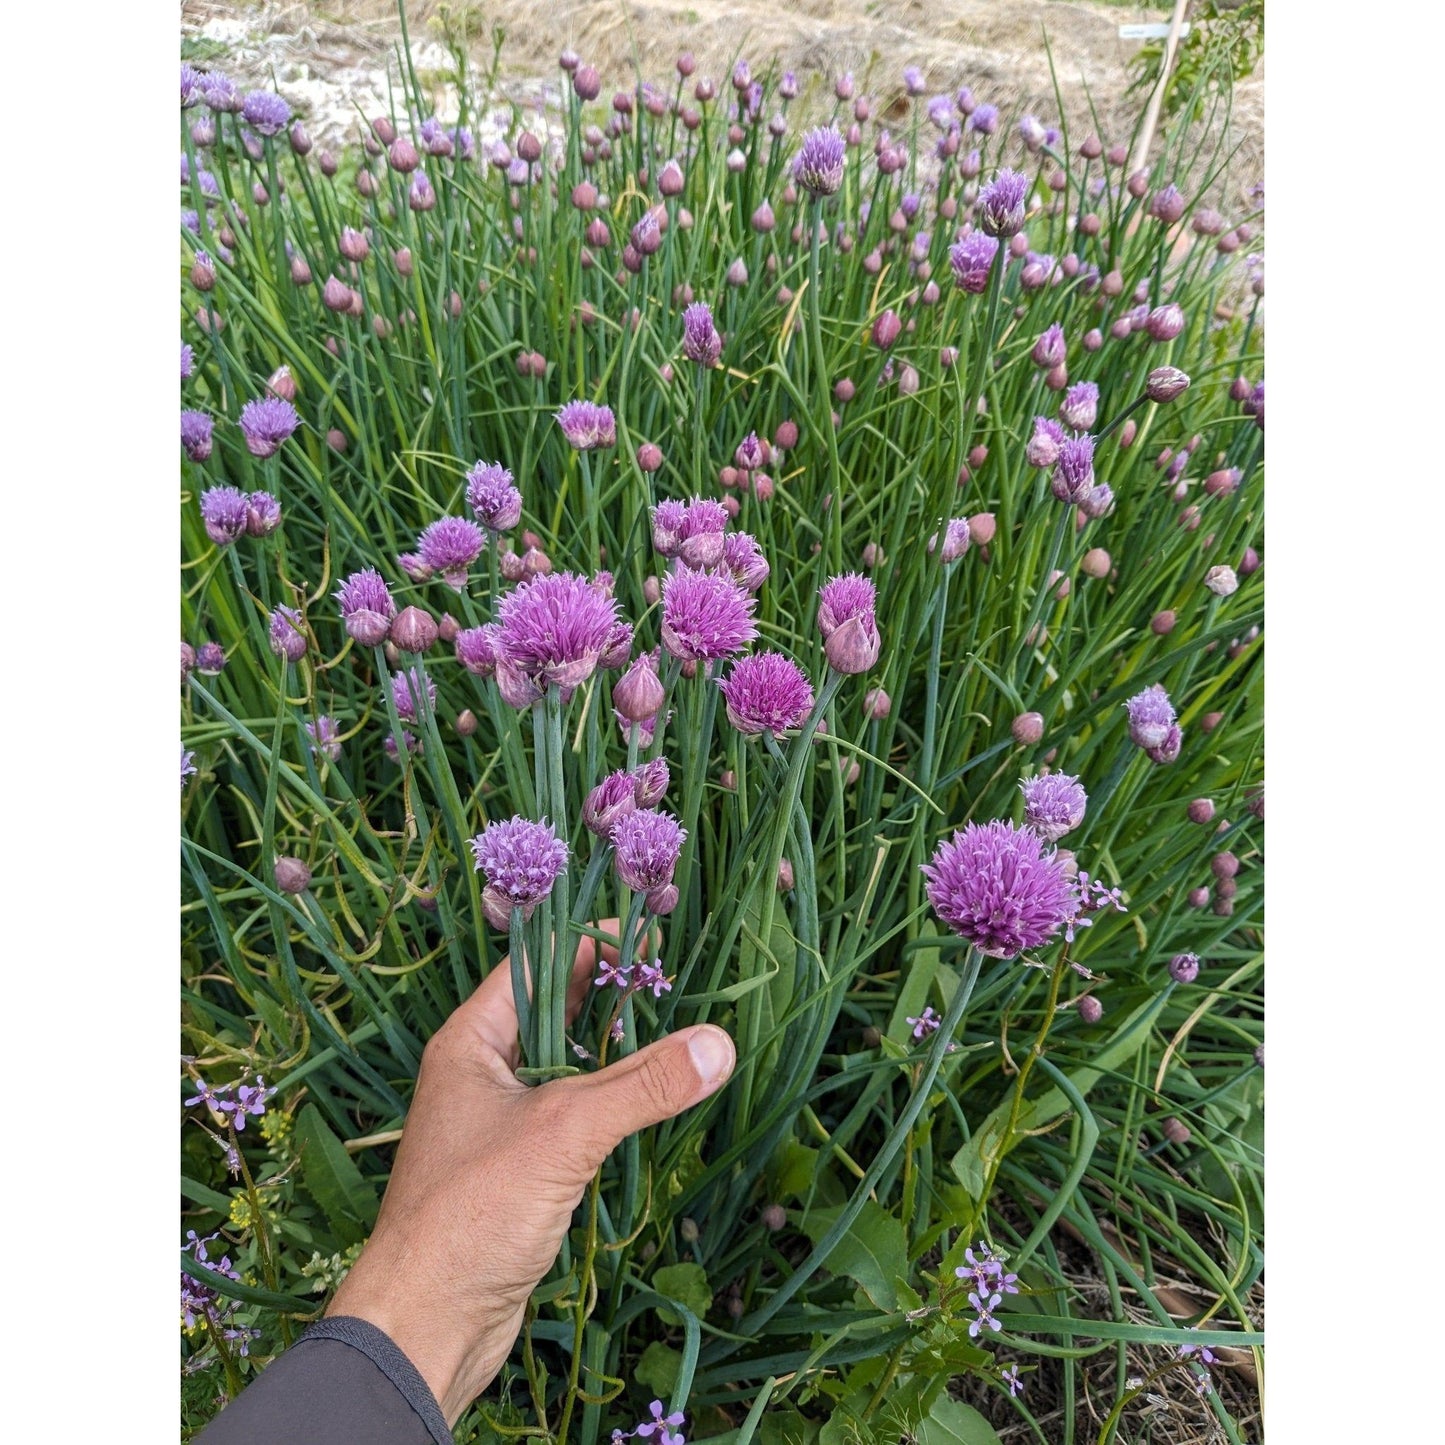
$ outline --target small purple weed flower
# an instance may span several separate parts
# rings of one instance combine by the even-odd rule
[[[906,1022],[912,1026],[912,1037],[916,1040],[921,1040],[934,1032],[940,1027],[942,1020],[931,1006],[926,1006],[919,1017],[907,1017]]]
[[[770,566],[755,538],[746,533],[738,532],[724,535],[722,564],[732,575],[735,581],[752,593],[757,593],[770,574]]]
[[[247,495],[247,534],[254,537],[268,536],[279,528],[282,518],[282,511],[279,501],[270,493],[263,491],[254,491]]]
[[[722,346],[722,339],[716,328],[710,308],[706,303],[696,302],[686,307],[683,313],[683,337],[682,350],[684,357],[706,368],[715,367],[720,357]]]
[[[334,718],[323,714],[313,723],[309,722],[305,724],[305,730],[312,741],[311,746],[314,754],[323,755],[332,761],[338,760],[342,750],[339,738],[339,728]]]
[[[657,1445],[685,1445],[682,1435],[671,1428],[682,1425],[685,1417],[681,1411],[664,1415],[662,1402],[654,1399],[649,1408],[651,1418],[638,1425],[631,1434],[646,1440],[657,1433]]]
[[[1177,1358],[1182,1359],[1197,1357],[1200,1362],[1207,1366],[1215,1364],[1217,1358],[1212,1350],[1206,1345],[1191,1343],[1185,1343],[1178,1348]],[[1197,1327],[1186,1327],[1192,1329]]]
[[[597,974],[593,982],[594,987],[614,986],[621,990],[627,990],[630,986],[630,968],[622,968],[605,958],[598,961]]]
[[[180,782],[183,789],[186,778],[196,774],[197,770],[193,762],[195,754],[193,750],[187,750],[182,743],[180,750]]]
[[[1011,1397],[1015,1397],[1022,1393],[1024,1383],[1019,1374],[1019,1368],[1016,1363],[1001,1372],[1001,1382],[1006,1386]]]
[[[976,1338],[984,1330],[1000,1331],[1002,1327],[992,1312],[1001,1302],[1002,1296],[996,1293],[983,1297],[978,1293],[970,1293],[968,1297],[969,1305],[976,1311],[976,1317],[968,1323],[968,1333],[971,1338]]]
[[[476,562],[486,544],[486,533],[475,522],[463,517],[445,516],[429,524],[420,534],[417,541],[418,553],[425,565],[435,572],[439,572],[448,586],[460,594],[466,587],[469,567]]]
[[[616,442],[615,416],[609,407],[584,400],[574,400],[564,404],[555,417],[568,444],[575,450],[584,451],[614,446]]]
[[[201,514],[207,535],[219,547],[230,545],[245,533],[247,520],[247,500],[245,494],[235,487],[222,486],[209,489],[202,494],[200,502]]]
[[[611,834],[617,874],[627,887],[637,892],[646,892],[670,884],[687,834],[673,816],[661,810],[638,808],[616,821]]]
[[[978,200],[980,222],[986,234],[997,237],[1011,237],[1023,228],[1026,215],[1025,205],[1029,189],[1029,181],[1025,175],[1010,169],[1004,169],[981,190]]]
[[[306,655],[308,644],[300,612],[283,604],[275,608],[270,617],[269,632],[269,642],[272,652],[292,663],[298,663]]]
[[[558,838],[548,820],[534,821],[516,816],[487,824],[482,833],[470,840],[477,870],[483,872],[489,886],[507,905],[530,909],[549,895],[557,879],[567,867],[568,851],[566,843]]]
[[[424,688],[429,710],[435,712],[437,690],[434,680],[416,667],[393,673],[391,681],[391,692],[398,718],[405,722],[416,722],[419,716],[417,705]]]
[[[239,424],[251,455],[264,459],[274,455],[299,424],[299,416],[290,402],[275,396],[268,396],[247,402],[240,413]]]
[[[1126,704],[1131,739],[1139,748],[1147,750],[1165,745],[1170,728],[1176,724],[1175,710],[1162,685],[1154,684],[1132,697]]]
[[[509,531],[519,523],[522,509],[522,495],[514,483],[512,473],[498,463],[484,463],[479,461],[466,475],[468,504],[478,521],[494,534]]]
[[[685,661],[714,662],[737,652],[758,635],[752,620],[756,599],[728,576],[685,569],[668,574],[663,583],[661,638],[668,653]]]
[[[964,291],[973,294],[982,294],[986,289],[999,246],[998,238],[975,230],[949,248],[949,258],[957,286]]]
[[[1045,775],[1022,781],[1019,785],[1025,800],[1025,825],[1046,842],[1053,843],[1078,826],[1084,819],[1088,796],[1076,776],[1059,773]]]
[[[840,189],[844,177],[846,149],[843,136],[833,127],[821,127],[810,131],[805,135],[794,161],[792,171],[793,179],[814,197],[832,195]]]
[[[286,127],[291,117],[291,107],[283,98],[273,92],[257,90],[246,94],[241,105],[241,116],[259,134],[266,137],[273,137]]]
[[[734,727],[746,735],[755,736],[767,732],[776,735],[802,726],[812,709],[814,701],[813,689],[805,673],[793,660],[776,651],[764,651],[735,660],[728,678],[719,680],[718,685],[724,696],[727,714]]]
[[[1074,431],[1090,432],[1096,423],[1100,388],[1094,382],[1083,381],[1068,388],[1060,407],[1060,416],[1063,423]]]
[[[1078,897],[1061,861],[1034,832],[997,819],[985,824],[971,823],[938,846],[929,864],[923,865],[928,897],[939,918],[989,957],[1010,958],[1048,943],[1078,910]]]
[[[541,574],[505,593],[497,604],[495,646],[499,662],[504,662],[543,689],[553,682],[564,688],[575,687],[592,675],[613,640],[613,629],[618,620],[618,603],[594,587],[586,577],[568,572]]]
[[[208,414],[197,410],[183,410],[180,415],[180,437],[183,448],[190,459],[197,462],[205,461],[211,455],[213,426],[212,419]]]
[[[1051,490],[1058,500],[1071,504],[1080,504],[1089,497],[1094,487],[1093,455],[1095,442],[1091,436],[1067,437],[1060,445],[1058,458],[1051,476]]]
[[[651,988],[654,999],[660,998],[664,992],[670,992],[672,986],[660,965],[650,962],[642,962],[637,967],[636,985],[639,991]]]
[[[334,595],[340,605],[342,616],[348,635],[364,646],[376,646],[385,641],[396,612],[396,605],[383,578],[375,569],[368,568],[349,575]]]
[[[1025,456],[1030,465],[1041,469],[1052,468],[1058,460],[1060,449],[1066,439],[1066,435],[1060,423],[1050,418],[1039,416],[1034,421],[1035,431],[1026,447]]]
[[[870,579],[858,573],[845,573],[830,579],[819,589],[818,626],[824,640],[826,658],[835,671],[851,675],[868,671],[876,662],[882,644],[876,625],[876,587]]]

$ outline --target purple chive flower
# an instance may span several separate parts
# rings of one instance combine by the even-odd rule
[[[724,536],[730,518],[727,509],[719,500],[698,498],[689,502],[682,511],[677,534],[676,555],[685,566],[699,569],[715,566],[724,560],[726,546]]]
[[[663,645],[671,655],[685,661],[710,662],[735,654],[758,635],[752,618],[755,607],[755,598],[729,577],[684,568],[668,575],[663,581],[663,615],[661,631]]]
[[[765,651],[736,659],[728,677],[717,684],[724,695],[728,718],[741,733],[754,736],[767,732],[776,735],[802,726],[813,708],[814,694],[807,676],[796,663],[779,652]]]
[[[228,546],[245,533],[247,520],[247,498],[239,489],[229,486],[210,488],[202,494],[200,502],[201,513],[206,532],[212,541],[219,547]]]
[[[390,761],[399,764],[403,754],[410,755],[419,751],[419,741],[413,733],[403,728],[398,736],[390,733],[383,741],[384,752]],[[486,901],[484,893],[484,911]]]
[[[181,342],[180,351],[180,378],[183,382],[193,374],[193,351],[190,345]]]
[[[666,499],[652,508],[652,536],[654,548],[664,557],[670,559],[678,554],[688,515],[688,504],[672,499]]]
[[[519,907],[529,910],[549,895],[557,879],[567,866],[568,852],[566,843],[559,839],[546,819],[536,822],[515,815],[512,819],[494,821],[470,841],[476,868],[485,875],[489,888],[506,908]]]
[[[929,900],[940,919],[989,957],[1010,958],[1048,943],[1078,911],[1078,897],[1061,861],[1034,832],[997,819],[985,824],[971,823],[938,846],[930,863],[923,866]]]
[[[1090,495],[1094,486],[1093,456],[1094,442],[1090,435],[1066,438],[1060,446],[1058,458],[1051,476],[1051,490],[1058,500],[1072,504],[1083,503]]]
[[[876,626],[876,588],[871,580],[858,573],[846,573],[830,579],[819,589],[818,626],[823,637],[828,663],[835,671],[850,675],[866,672],[875,664],[881,648],[881,639]]]
[[[1172,956],[1167,969],[1171,979],[1178,984],[1191,984],[1199,977],[1200,961],[1197,954],[1187,952]]]
[[[183,61],[180,65],[180,103],[182,109],[190,109],[200,100],[201,76],[190,64]]]
[[[435,681],[416,667],[394,673],[391,682],[391,692],[398,718],[403,721],[414,722],[418,720],[417,703],[424,689],[429,710],[435,711],[437,691]]]
[[[706,303],[696,302],[686,307],[683,313],[683,336],[682,351],[685,358],[701,366],[710,368],[716,365],[720,357],[722,346],[722,339],[716,328],[710,308]]]
[[[349,575],[334,595],[340,605],[342,616],[348,635],[364,646],[378,646],[385,640],[397,610],[384,580],[376,570],[369,568]]]
[[[273,137],[286,127],[292,114],[289,104],[276,93],[265,91],[254,91],[247,94],[242,101],[241,112],[243,119],[262,136]]]
[[[469,673],[481,677],[491,677],[496,671],[496,625],[485,625],[480,627],[459,630],[454,640],[455,655]]]
[[[687,834],[672,815],[660,810],[638,808],[623,816],[615,823],[611,835],[618,877],[631,890],[644,893],[670,884]]]
[[[468,504],[479,522],[494,534],[509,531],[519,523],[522,509],[522,495],[514,484],[511,472],[497,463],[478,463],[466,475]]]
[[[945,527],[940,556],[941,563],[948,565],[958,560],[968,551],[971,541],[968,517],[957,517],[949,520]],[[936,533],[929,541],[929,552],[933,552],[937,546],[938,541]]]
[[[734,453],[734,459],[737,466],[755,471],[763,465],[765,458],[763,446],[755,431],[751,431],[739,444]]]
[[[406,553],[396,556],[397,564],[410,579],[417,582],[426,582],[433,574],[433,568],[417,553]]]
[[[210,415],[196,410],[183,410],[180,415],[180,435],[183,448],[192,461],[203,462],[211,455],[213,424]]]
[[[1081,432],[1090,432],[1095,425],[1099,398],[1099,388],[1095,383],[1084,381],[1068,388],[1060,408],[1060,417],[1064,424],[1073,430]]]
[[[1034,115],[1026,114],[1020,118],[1017,129],[1026,148],[1035,153],[1044,145],[1047,132],[1042,123]]]
[[[180,750],[180,782],[183,789],[186,778],[196,774],[197,770],[193,762],[195,754],[193,750],[187,750],[182,743]]]
[[[589,793],[583,804],[582,817],[584,826],[598,837],[609,838],[614,824],[637,807],[637,782],[633,774],[624,769],[614,772],[597,784]]]
[[[1130,737],[1137,746],[1145,751],[1165,745],[1170,729],[1176,724],[1176,712],[1162,685],[1155,684],[1134,696],[1126,703]]]
[[[968,128],[986,135],[993,135],[997,129],[999,112],[996,106],[986,103],[976,105],[969,117]]]
[[[616,442],[615,416],[609,407],[584,400],[575,400],[564,404],[555,417],[568,444],[575,450],[584,451],[614,446]]]
[[[815,198],[837,193],[844,178],[846,148],[843,136],[830,126],[808,131],[794,160],[792,171],[793,179]]]
[[[270,616],[269,642],[272,652],[292,663],[300,662],[307,652],[307,640],[300,612],[283,604],[274,609]]]
[[[320,715],[314,723],[309,722],[305,724],[305,731],[312,740],[311,751],[318,756],[323,755],[331,761],[338,761],[342,751],[339,735],[339,729],[336,720],[328,715]]]
[[[916,1040],[921,1040],[934,1032],[940,1027],[942,1020],[931,1006],[926,1006],[919,1017],[907,1017],[906,1022],[912,1026],[912,1037]]]
[[[503,595],[497,605],[497,629],[494,640],[497,658],[543,689],[553,682],[564,688],[575,687],[592,675],[611,643],[614,626],[618,621],[618,603],[595,588],[587,578],[573,573],[546,573],[522,583]]]
[[[1078,826],[1084,819],[1088,797],[1077,777],[1065,774],[1048,774],[1020,782],[1025,802],[1025,825],[1046,842],[1053,843]]]
[[[1040,416],[1035,418],[1035,431],[1026,447],[1026,458],[1030,465],[1041,469],[1050,468],[1057,462],[1060,449],[1067,437],[1060,423],[1050,418]]]
[[[299,416],[290,402],[273,395],[247,402],[240,413],[239,423],[249,451],[258,458],[267,458],[275,454],[299,424]]]
[[[1051,368],[1062,364],[1066,358],[1066,341],[1062,326],[1058,323],[1054,323],[1038,336],[1032,351],[1032,358],[1037,365],[1043,368]]]
[[[659,659],[656,651],[641,654],[634,660],[623,675],[612,686],[612,697],[614,706],[625,732],[630,725],[650,722],[661,708],[665,699],[665,691],[657,671]]]
[[[425,565],[434,572],[439,572],[446,584],[460,594],[466,587],[469,567],[476,562],[486,544],[486,533],[474,521],[461,517],[445,516],[429,524],[420,534],[417,541],[418,553]]]
[[[981,294],[986,290],[991,270],[1000,244],[996,237],[979,232],[971,232],[949,249],[950,262],[957,286],[970,294]]]
[[[254,537],[266,537],[278,529],[283,515],[279,501],[268,492],[254,491],[247,496],[247,534]]]
[[[215,112],[231,112],[239,110],[241,103],[233,81],[223,73],[218,71],[207,71],[201,76],[200,85],[204,101]]]
[[[639,768],[633,776],[636,790],[637,805],[641,808],[653,808],[665,796],[670,782],[670,772],[666,759],[659,757],[649,761]]]
[[[196,671],[205,676],[219,676],[224,669],[226,664],[225,650],[216,642],[204,642],[196,650]]]
[[[722,564],[732,575],[735,581],[752,593],[757,592],[770,575],[770,566],[755,538],[748,533],[729,533],[724,536]]]
[[[1011,237],[1023,228],[1026,215],[1025,204],[1029,189],[1028,177],[1011,169],[1004,169],[981,190],[978,200],[980,223],[986,234],[997,237]]]

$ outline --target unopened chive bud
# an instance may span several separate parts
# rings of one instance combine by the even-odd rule
[[[776,884],[778,892],[789,892],[795,887],[795,874],[791,859],[784,857],[780,859],[777,873]]]
[[[1226,565],[1211,567],[1206,575],[1204,585],[1210,592],[1222,598],[1230,596],[1238,589],[1239,583],[1234,569]]]
[[[1100,548],[1093,548],[1085,552],[1080,562],[1080,568],[1086,576],[1097,579],[1107,577],[1112,565],[1111,557],[1107,550]]]
[[[305,892],[309,886],[312,876],[310,868],[298,858],[288,856],[277,858],[273,868],[273,876],[277,887],[280,891],[289,895],[298,895]]]
[[[761,1221],[766,1229],[775,1232],[785,1227],[787,1220],[785,1209],[779,1204],[774,1203],[766,1206],[761,1213]]]
[[[457,715],[454,724],[454,729],[460,737],[470,737],[477,731],[478,721],[474,713],[469,709],[465,709]]]
[[[1198,909],[1206,907],[1210,900],[1210,893],[1207,887],[1201,886],[1190,890],[1187,896],[1187,901],[1192,908]]]
[[[429,649],[438,639],[439,629],[437,624],[428,613],[415,606],[409,606],[400,612],[391,624],[390,639],[403,653],[422,653]]]
[[[1158,367],[1149,373],[1146,385],[1146,393],[1151,401],[1158,403],[1166,403],[1174,400],[1190,386],[1190,378],[1186,373],[1172,366]]]
[[[1172,957],[1168,966],[1168,971],[1172,980],[1181,984],[1192,984],[1198,976],[1200,969],[1200,961],[1197,955],[1192,953],[1181,953]]]
[[[1168,635],[1173,629],[1176,624],[1176,615],[1173,610],[1165,609],[1155,614],[1150,623],[1151,631],[1160,636]]]
[[[1093,994],[1084,994],[1077,999],[1075,1007],[1082,1022],[1087,1025],[1096,1024],[1101,1018],[1103,1014],[1103,1008],[1101,1003]]]
[[[1044,733],[1044,720],[1039,712],[1025,712],[1015,717],[1011,726],[1012,737],[1019,746],[1034,746],[1040,742]]]
[[[1173,1144],[1181,1146],[1188,1143],[1192,1136],[1190,1129],[1179,1119],[1171,1116],[1163,1121],[1161,1129],[1164,1139]]]

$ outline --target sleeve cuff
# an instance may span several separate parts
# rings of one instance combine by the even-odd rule
[[[423,1422],[436,1445],[454,1445],[454,1438],[434,1394],[412,1362],[387,1334],[369,1322],[356,1317],[338,1316],[323,1319],[309,1326],[302,1336],[302,1340],[332,1340],[352,1347],[367,1357],[399,1392]]]

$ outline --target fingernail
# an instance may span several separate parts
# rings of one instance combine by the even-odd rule
[[[688,1041],[688,1047],[695,1069],[705,1084],[716,1087],[731,1074],[735,1060],[735,1049],[732,1041],[726,1032],[714,1026],[704,1024],[694,1031]]]

